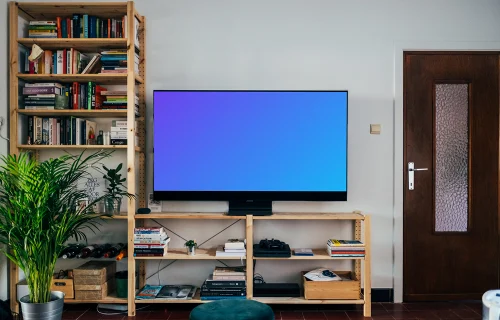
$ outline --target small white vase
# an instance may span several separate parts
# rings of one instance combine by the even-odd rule
[[[195,254],[196,247],[192,246],[194,247],[187,247],[187,254],[192,256],[196,255]]]

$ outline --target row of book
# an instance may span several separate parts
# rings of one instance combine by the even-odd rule
[[[327,242],[327,253],[332,257],[365,257],[365,245],[361,241],[357,240],[347,240],[329,239]]]
[[[88,110],[111,109],[127,109],[128,103],[127,91],[121,90],[110,91],[92,81],[85,83],[74,82],[71,84],[49,83],[28,83],[23,87],[24,105],[24,109],[43,109],[52,110],[56,108],[61,109],[84,109]],[[136,94],[134,101],[135,114],[139,117],[139,99]],[[60,100],[60,96],[68,97]]]
[[[143,227],[139,228],[134,228],[134,256],[139,257],[146,257],[165,256],[168,252],[168,244],[170,241],[170,239],[165,231],[163,227]]]
[[[95,144],[95,138],[97,126],[95,122],[87,119],[83,119],[75,117],[55,117],[51,118],[47,117],[28,116],[28,123],[27,144],[58,145],[78,145]]]
[[[246,281],[245,277],[246,271],[245,267],[215,267],[215,268],[211,276],[205,280],[200,290],[200,300],[212,300],[235,299],[246,299]]]
[[[225,257],[245,257],[246,253],[246,239],[228,239],[224,246],[219,246],[216,251],[216,256]]]
[[[72,17],[57,17],[56,20],[42,21],[38,20],[30,21],[28,33],[30,38],[127,38],[127,34],[128,30],[127,26],[128,22],[126,15],[121,18],[103,18],[85,14],[73,14]],[[139,22],[136,18],[134,23],[138,26]]]
[[[37,60],[31,61],[27,58],[31,55],[31,50],[24,51],[24,72],[30,74],[76,74],[119,73],[127,73],[127,50],[109,50],[98,53],[94,53],[84,54],[72,47],[67,49],[53,50],[44,50]],[[139,74],[139,54],[135,52],[134,59],[134,71]]]

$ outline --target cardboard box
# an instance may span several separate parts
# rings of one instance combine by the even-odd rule
[[[116,261],[90,261],[73,270],[74,285],[101,285],[113,278],[116,272]]]
[[[361,284],[354,273],[350,271],[334,271],[334,273],[342,277],[346,277],[352,280],[348,281],[312,281],[304,277],[305,272],[303,270],[302,275],[304,290],[304,298],[307,300],[327,300],[340,299],[344,300],[356,299],[360,299],[361,288]]]

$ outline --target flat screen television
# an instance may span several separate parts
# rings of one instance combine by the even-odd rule
[[[347,135],[348,91],[219,91],[197,90],[154,90],[154,200],[202,200],[229,201],[229,213],[237,215],[244,214],[271,214],[273,201],[347,201]]]

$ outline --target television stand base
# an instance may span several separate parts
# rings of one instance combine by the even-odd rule
[[[272,201],[263,201],[246,200],[242,201],[229,201],[229,205],[228,216],[243,216],[247,215],[262,216],[268,216],[272,215]]]

